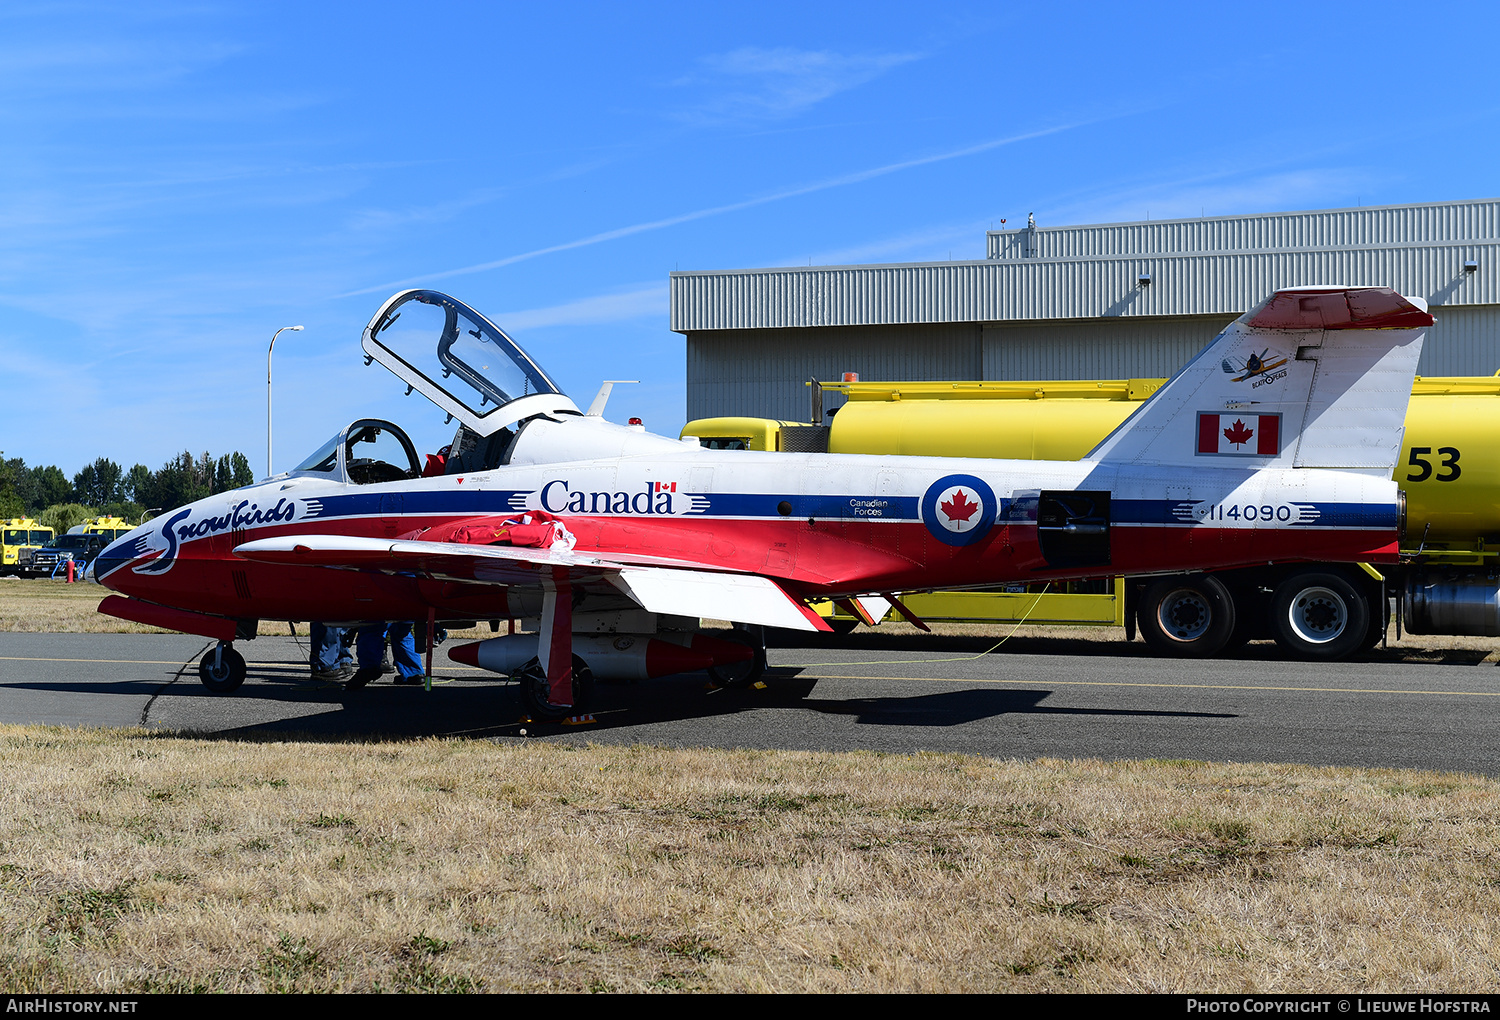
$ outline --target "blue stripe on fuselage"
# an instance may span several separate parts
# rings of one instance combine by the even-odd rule
[[[764,519],[794,518],[919,521],[918,496],[901,496],[739,493],[672,494],[673,501],[693,499],[703,508],[686,514],[691,518],[710,517]],[[520,512],[513,505],[536,490],[476,490],[468,491],[381,493],[353,493],[321,497],[322,511],[315,519],[393,515],[511,515]],[[1340,502],[1279,501],[1272,505],[1301,507],[1295,522],[1278,522],[1288,527],[1321,527],[1388,529],[1397,526],[1396,505]],[[1189,514],[1192,508],[1205,504],[1202,500],[1112,498],[1110,522],[1122,525],[1176,525],[1254,523],[1242,511],[1252,503],[1243,501],[1239,517],[1202,520]],[[651,517],[667,514],[610,513],[594,511],[579,516]],[[1002,521],[1014,500],[1001,498],[998,518]],[[779,508],[783,502],[790,506],[789,514],[782,514]]]

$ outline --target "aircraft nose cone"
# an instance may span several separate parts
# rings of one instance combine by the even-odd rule
[[[89,565],[85,573],[86,578],[109,587],[115,587],[108,579],[110,575],[133,560],[136,556],[134,537],[135,531],[131,534],[113,543],[100,552]]]
[[[454,647],[448,650],[448,656],[451,660],[474,667],[479,667],[479,642]]]

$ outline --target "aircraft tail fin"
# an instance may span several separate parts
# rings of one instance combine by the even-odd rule
[[[1404,297],[1387,288],[1305,287],[1282,290],[1232,323],[1093,450],[1086,459],[1102,462],[1207,467],[1243,460],[1257,467],[1335,468],[1391,477],[1400,451],[1406,411],[1426,330],[1434,321],[1422,299]]]

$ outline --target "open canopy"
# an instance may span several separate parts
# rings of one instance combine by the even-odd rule
[[[488,436],[517,421],[536,414],[581,413],[532,358],[501,329],[469,306],[435,290],[410,290],[396,294],[383,305],[364,330],[362,345],[366,353],[480,436]]]

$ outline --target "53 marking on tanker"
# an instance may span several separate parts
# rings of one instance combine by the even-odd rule
[[[1437,452],[1441,459],[1440,471],[1435,474],[1433,465],[1428,458],[1433,452],[1431,447],[1414,447],[1410,449],[1407,465],[1415,470],[1409,472],[1405,480],[1409,482],[1421,482],[1430,479],[1441,482],[1456,481],[1463,471],[1459,465],[1460,451],[1457,447],[1438,447]]]

